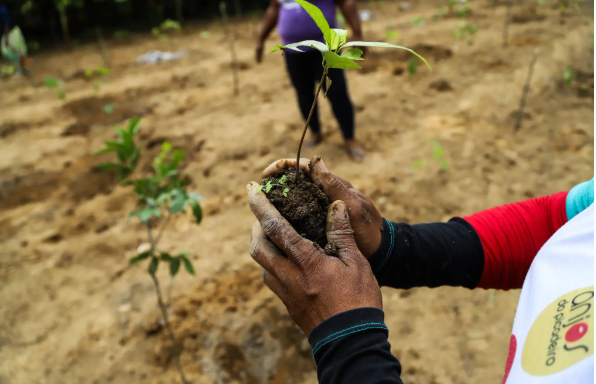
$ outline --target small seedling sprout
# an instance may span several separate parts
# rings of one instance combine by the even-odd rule
[[[255,192],[261,191],[264,188],[265,192],[265,193],[269,193],[274,186],[284,187],[284,188],[282,193],[284,197],[287,197],[287,193],[291,190],[288,186],[287,188],[286,182],[287,178],[286,175],[282,175],[280,179],[279,178],[278,183],[274,183],[273,181],[269,180],[264,187],[260,185],[256,188]]]
[[[386,40],[396,39],[399,37],[399,33],[396,31],[392,29],[387,29],[386,32]]]
[[[322,55],[323,74],[319,83],[311,109],[306,121],[302,134],[297,153],[295,178],[293,182],[297,182],[299,178],[299,167],[300,155],[302,146],[310,120],[314,111],[320,91],[324,83],[327,84],[326,89],[326,93],[331,83],[325,80],[328,76],[328,70],[332,68],[342,69],[357,68],[362,68],[354,61],[365,60],[362,57],[363,51],[354,47],[373,47],[394,48],[407,50],[418,57],[432,70],[427,61],[421,56],[409,48],[382,42],[367,42],[359,41],[347,42],[347,30],[330,28],[328,23],[320,9],[314,5],[303,0],[295,0],[311,17],[315,22],[321,31],[323,35],[325,43],[314,40],[308,40],[286,45],[277,45],[269,52],[272,53],[279,50],[284,51],[288,49],[303,52],[299,47],[310,47],[319,51]]]
[[[575,79],[575,71],[570,67],[568,67],[563,73],[563,75],[565,82],[568,86],[571,86],[573,83]]]

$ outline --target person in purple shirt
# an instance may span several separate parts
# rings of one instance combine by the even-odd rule
[[[256,59],[259,64],[262,60],[264,43],[276,24],[284,45],[305,40],[315,40],[324,42],[323,35],[313,20],[303,8],[293,0],[272,0],[267,10],[258,39],[256,50]],[[322,76],[322,58],[319,52],[311,48],[302,48],[305,52],[299,52],[288,50],[284,55],[288,72],[297,95],[299,107],[305,120],[308,116],[315,96],[315,84]],[[358,162],[363,162],[365,158],[364,151],[355,137],[354,120],[354,109],[348,93],[347,85],[343,69],[329,69],[329,74],[332,84],[327,95],[331,103],[332,109],[340,127],[348,153],[352,159]],[[360,21],[356,5],[354,0],[308,0],[322,11],[331,28],[337,28],[337,24],[334,7],[338,6],[353,31],[353,40],[363,41]],[[318,116],[318,109],[316,106],[310,122],[312,134],[311,140],[306,143],[307,147],[315,146],[321,142],[323,137]]]

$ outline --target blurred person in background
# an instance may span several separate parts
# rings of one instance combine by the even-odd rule
[[[455,217],[447,222],[418,224],[394,223],[382,217],[369,198],[352,187],[349,182],[332,174],[319,157],[301,160],[301,166],[331,200],[327,218],[327,239],[337,250],[337,256],[331,256],[297,233],[253,182],[247,185],[248,203],[258,220],[253,227],[250,254],[262,266],[264,282],[283,302],[294,320],[308,337],[320,382],[326,384],[402,384],[400,363],[392,354],[385,323],[380,286],[399,288],[452,286],[489,289],[522,289],[511,334],[503,384],[593,384],[594,378],[594,179],[577,185],[570,190],[488,209],[465,217]],[[296,160],[279,160],[263,171],[263,178],[295,164]],[[457,346],[451,351],[435,345],[436,353],[456,353]],[[411,314],[403,313],[404,320],[415,322]]]
[[[325,42],[322,33],[310,16],[299,4],[292,0],[272,0],[267,10],[258,38],[256,50],[256,60],[259,64],[262,60],[265,41],[276,25],[284,45],[306,40],[314,40]],[[309,115],[315,96],[315,84],[321,79],[323,71],[321,54],[313,48],[301,47],[305,52],[299,52],[287,50],[284,55],[288,72],[297,95],[299,107],[305,121]],[[328,75],[333,83],[327,94],[344,139],[347,152],[355,162],[364,162],[365,154],[361,146],[355,137],[355,127],[354,109],[348,93],[344,69],[329,69]],[[318,7],[323,13],[331,28],[337,28],[335,6],[339,7],[345,19],[353,31],[353,40],[363,41],[360,19],[356,5],[354,0],[310,0],[309,2]],[[318,112],[318,106],[315,106],[309,125],[312,132],[312,138],[304,145],[309,148],[317,145],[323,140]]]
[[[0,49],[3,56],[12,62],[17,76],[23,76],[28,61],[27,56],[27,45],[23,35],[19,27],[15,25],[8,11],[7,7],[0,3],[0,30],[2,34],[0,45],[1,43]]]

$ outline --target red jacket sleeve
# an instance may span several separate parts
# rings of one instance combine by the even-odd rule
[[[567,222],[566,207],[566,199],[568,192],[561,192],[556,194],[492,208],[463,218],[474,227],[482,243],[484,254],[484,265],[481,279],[477,287],[483,288],[508,289],[521,288],[527,273],[534,258],[540,249],[553,234],[563,225]]]

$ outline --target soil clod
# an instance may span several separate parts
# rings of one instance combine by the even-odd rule
[[[300,169],[300,175],[296,184],[295,180],[295,168],[293,167],[276,173],[262,180],[263,190],[266,194],[269,200],[281,214],[302,236],[318,244],[321,248],[325,248],[327,242],[325,226],[328,208],[330,204],[328,197],[312,182],[304,170]],[[266,186],[269,181],[273,187],[266,193]],[[282,184],[280,181],[285,174],[286,178]],[[284,195],[284,189],[289,188]]]

